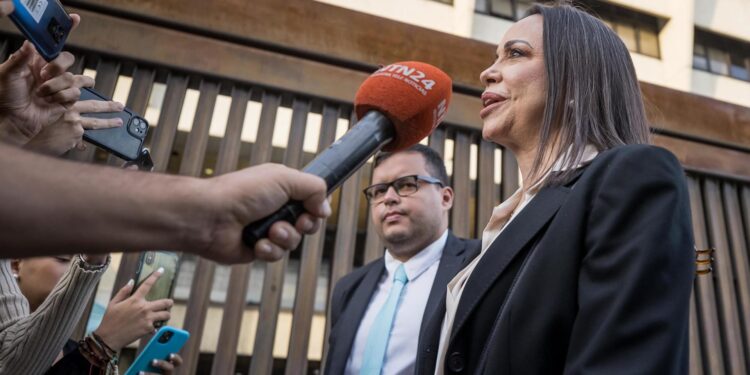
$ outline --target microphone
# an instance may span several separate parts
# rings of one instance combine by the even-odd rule
[[[382,67],[366,79],[357,91],[355,98],[355,113],[360,120],[347,133],[321,153],[305,167],[302,171],[324,178],[328,196],[379,150],[394,152],[408,148],[430,134],[445,117],[452,93],[452,81],[448,75],[434,66],[420,62],[409,61],[395,63]],[[304,211],[303,203],[296,201],[291,201],[271,215],[250,224],[244,228],[242,238],[244,243],[252,248],[258,240],[267,237],[271,224],[283,220],[293,224]]]

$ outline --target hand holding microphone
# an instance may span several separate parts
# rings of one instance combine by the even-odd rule
[[[452,82],[449,76],[436,67],[420,62],[400,62],[383,67],[371,75],[358,90],[355,100],[355,111],[360,121],[341,138],[326,149],[304,168],[304,172],[320,177],[325,180],[328,196],[381,148],[386,151],[396,151],[410,147],[429,135],[443,119],[447,111],[452,91]],[[260,239],[268,237],[272,226],[297,222],[297,218],[306,211],[302,203],[291,201],[279,210],[268,216],[245,227],[242,236],[243,242],[252,249]]]

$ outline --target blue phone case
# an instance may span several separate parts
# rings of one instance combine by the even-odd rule
[[[15,10],[8,16],[26,38],[33,43],[39,53],[45,60],[50,61],[54,59],[59,55],[72,28],[73,22],[58,0],[13,0]]]
[[[125,375],[138,375],[139,371],[160,373],[160,370],[151,366],[151,363],[153,359],[167,360],[170,354],[174,353],[178,353],[189,337],[189,333],[187,331],[168,326],[162,326],[151,339],[143,350],[126,372]],[[165,341],[164,337],[168,338]]]

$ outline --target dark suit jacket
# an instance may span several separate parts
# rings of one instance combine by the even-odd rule
[[[325,368],[325,374],[336,375],[344,373],[346,364],[361,320],[363,318],[370,300],[385,269],[384,258],[380,258],[358,269],[343,277],[336,285],[332,294],[330,314],[331,327],[328,352]],[[480,249],[480,240],[467,240],[456,237],[449,232],[429,297],[425,309],[420,332],[421,337],[427,317],[434,315],[437,310],[444,311],[446,285],[455,275],[459,271],[477,255]]]
[[[457,310],[444,364],[445,374],[687,374],[689,301],[694,273],[693,243],[688,196],[682,168],[674,156],[662,148],[638,145],[620,147],[603,152],[566,184],[542,189],[491,245],[468,280]],[[424,343],[417,365],[417,374],[433,374],[442,321],[442,315],[426,323]]]

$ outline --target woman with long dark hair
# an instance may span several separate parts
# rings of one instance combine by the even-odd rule
[[[687,374],[689,302],[694,272],[692,235],[687,191],[682,168],[674,156],[666,150],[649,145],[648,126],[636,75],[628,50],[616,34],[598,19],[570,5],[536,6],[506,32],[497,49],[496,61],[480,75],[485,88],[482,98],[483,137],[503,146],[516,157],[523,180],[521,189],[496,208],[482,236],[482,253],[448,284],[445,310],[427,319],[429,329],[417,361],[419,374],[581,374]]]

